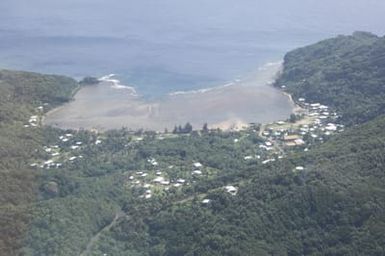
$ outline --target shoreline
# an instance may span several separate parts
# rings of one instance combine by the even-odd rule
[[[45,113],[42,120],[43,125],[56,127],[64,129],[85,129],[90,130],[95,129],[104,131],[126,127],[132,130],[150,130],[162,132],[166,127],[169,131],[176,125],[183,125],[188,122],[192,123],[195,130],[199,130],[204,123],[208,123],[210,128],[218,128],[224,130],[241,130],[248,127],[251,122],[266,123],[288,117],[299,107],[290,96],[291,95],[271,85],[276,80],[282,65],[282,61],[266,64],[251,74],[227,84],[203,89],[172,93],[159,100],[147,100],[137,95],[132,95],[131,90],[122,90],[113,87],[118,81],[103,81],[95,87],[79,87],[74,90],[72,100]],[[290,114],[287,107],[283,107],[282,95],[287,99],[290,106]],[[288,113],[277,117],[281,111]]]
[[[78,82],[78,86],[72,90],[71,94],[70,99],[69,101],[65,103],[50,110],[42,115],[41,120],[42,125],[45,126],[44,122],[45,122],[46,117],[49,115],[51,115],[58,111],[59,111],[63,108],[68,104],[75,100],[75,96],[82,88],[82,87]]]
[[[293,96],[289,93],[280,89],[276,88],[279,90],[286,96],[288,97],[290,102],[291,102],[293,106],[293,110],[292,113],[294,114],[298,114],[302,113],[305,109],[303,108],[294,101]]]

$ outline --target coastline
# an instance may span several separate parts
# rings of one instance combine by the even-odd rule
[[[278,89],[287,97],[288,97],[290,102],[292,103],[293,107],[293,114],[297,114],[304,113],[302,112],[306,110],[303,108],[294,101],[293,96],[289,93],[285,91],[282,90],[282,89]]]
[[[176,125],[183,125],[188,122],[192,123],[195,129],[200,129],[204,123],[208,123],[210,128],[219,128],[223,130],[241,130],[253,122],[266,123],[288,118],[297,106],[289,94],[272,86],[282,67],[282,62],[266,64],[253,73],[240,80],[236,80],[221,86],[188,91],[171,93],[161,100],[148,101],[133,94],[131,90],[120,90],[114,86],[120,81],[104,81],[94,87],[79,87],[74,93],[73,98],[70,102],[51,110],[45,114],[42,120],[43,125],[49,125],[65,129],[95,129],[103,131],[125,127],[134,130],[153,130],[162,132],[166,127],[169,131]],[[111,76],[105,76],[106,80],[110,80]]]
[[[52,115],[56,112],[60,111],[61,109],[65,108],[66,105],[71,103],[71,102],[75,100],[75,96],[82,88],[82,87],[78,82],[78,86],[72,90],[71,94],[70,99],[69,101],[65,103],[50,110],[42,115],[41,120],[41,122],[44,126],[45,124],[45,120],[47,116]]]

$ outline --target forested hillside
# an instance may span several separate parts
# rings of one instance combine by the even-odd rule
[[[112,232],[110,236],[125,244],[124,239],[137,239],[146,245],[151,255],[383,255],[385,251],[385,213],[385,180],[384,176],[385,156],[385,118],[380,118],[359,128],[352,129],[307,154],[296,154],[288,159],[267,167],[251,166],[236,197],[216,191],[205,196],[212,200],[209,205],[202,205],[200,199],[183,204],[176,204],[146,218],[137,217],[143,225],[136,225],[131,221],[124,221],[119,228]],[[305,170],[297,172],[293,171],[297,165],[305,166]],[[145,233],[140,238],[134,237],[135,233]]]
[[[313,103],[318,102],[335,108],[342,116],[342,120],[347,124],[361,123],[370,120],[379,115],[385,113],[385,37],[381,37],[365,32],[357,32],[350,36],[340,36],[320,42],[316,44],[295,50],[287,54],[284,59],[284,68],[282,73],[276,84],[278,86],[286,86],[286,90],[293,95],[295,99],[301,98],[305,98],[307,102]]]
[[[0,189],[0,255],[17,255],[16,251],[21,247],[21,240],[25,234],[29,221],[30,205],[34,202],[37,183],[35,174],[28,165],[30,161],[40,154],[35,150],[42,148],[43,138],[42,130],[37,128],[38,124],[38,120],[33,122],[36,127],[25,127],[29,122],[30,117],[34,115],[42,115],[44,111],[52,108],[67,101],[71,98],[71,92],[78,86],[76,81],[66,77],[43,75],[33,73],[2,70],[0,75]]]
[[[259,134],[261,127],[256,125],[240,132],[200,129],[181,134],[120,130],[104,132],[63,130],[40,126],[41,117],[46,111],[70,99],[71,93],[78,85],[73,79],[10,71],[0,72],[1,107],[0,138],[1,176],[0,255],[124,255],[150,256],[208,255],[385,255],[385,119],[382,106],[384,101],[383,39],[367,33],[358,33],[348,37],[342,36],[291,52],[286,56],[282,75],[276,83],[298,98],[303,96],[307,102],[318,102],[329,106],[342,115],[341,120],[350,126],[324,136],[322,140],[311,140],[311,144],[293,148],[279,147]]]

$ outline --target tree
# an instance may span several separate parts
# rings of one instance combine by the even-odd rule
[[[100,83],[100,82],[97,78],[88,76],[88,77],[83,78],[79,83],[81,84],[79,85],[95,85]]]
[[[295,114],[291,114],[289,120],[291,123],[295,123],[297,120],[297,116]]]
[[[202,132],[204,133],[208,133],[209,131],[207,122],[206,124],[205,122],[202,128]]]
[[[183,129],[183,133],[191,133],[193,129],[192,125],[188,122],[187,122],[184,127]]]
[[[178,128],[175,124],[173,131],[172,132],[173,134],[177,134],[178,132]]]

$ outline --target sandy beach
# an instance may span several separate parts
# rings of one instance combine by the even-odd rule
[[[287,118],[292,112],[295,106],[291,100],[280,91],[270,85],[274,80],[281,67],[281,63],[273,63],[265,66],[241,80],[234,81],[221,86],[192,91],[172,93],[160,99],[148,101],[132,93],[132,88],[117,87],[113,82],[105,81],[95,86],[82,87],[74,96],[74,100],[48,113],[44,120],[44,124],[62,128],[81,129],[92,129],[105,130],[125,127],[134,130],[140,129],[162,131],[166,128],[170,130],[176,125],[183,125],[187,122],[191,123],[195,129],[200,129],[204,123],[208,123],[210,128],[233,129],[239,129],[251,122],[267,123]]]

